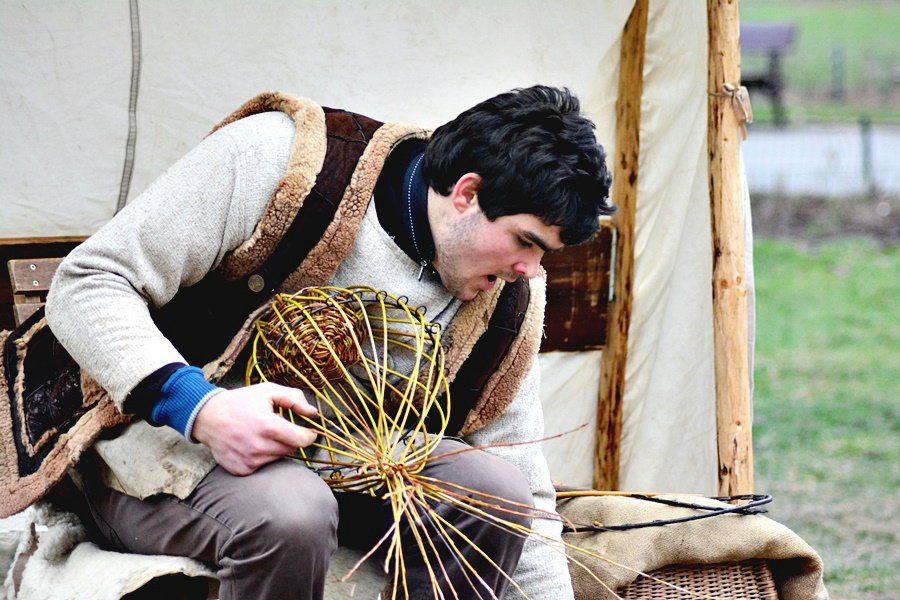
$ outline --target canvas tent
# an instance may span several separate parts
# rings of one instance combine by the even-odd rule
[[[731,105],[707,94],[720,88],[710,84],[710,32],[724,22],[736,52],[736,7],[674,0],[649,1],[645,29],[631,2],[578,0],[561,3],[503,0],[493,2],[404,0],[369,2],[195,0],[190,2],[61,0],[29,1],[0,3],[0,238],[91,234],[209,131],[212,125],[259,91],[278,89],[379,118],[436,126],[493,93],[538,82],[571,87],[581,98],[620,177],[628,164],[640,176],[618,180],[616,191],[633,199],[633,235],[619,238],[633,247],[633,271],[616,301],[628,300],[624,330],[617,334],[626,344],[628,361],[620,365],[621,438],[613,468],[619,489],[715,493],[721,489],[719,444],[725,435],[743,455],[743,470],[749,469],[749,381],[746,345],[746,299],[753,280],[743,273],[743,222],[734,116],[707,108]],[[594,444],[602,355],[599,351],[542,355],[542,390],[549,436],[589,422],[588,428],[545,443],[555,479],[587,486],[598,480],[594,458],[610,456]],[[723,320],[716,303],[731,302],[745,336],[716,332]],[[710,208],[711,184],[736,221],[713,227]],[[726,399],[736,401],[738,434],[716,420]],[[714,269],[722,269],[726,258],[737,272],[715,280],[739,284],[713,292]],[[623,39],[646,40],[643,53],[622,52]],[[643,76],[631,78],[637,93],[622,91],[626,65]],[[725,54],[726,81],[737,82],[735,57]],[[709,123],[725,119],[725,143]],[[717,381],[736,384],[737,393],[717,391]],[[722,357],[722,337],[737,350]],[[626,143],[629,123],[640,144]],[[711,155],[732,161],[729,166],[709,161]],[[627,198],[613,198],[627,208]]]

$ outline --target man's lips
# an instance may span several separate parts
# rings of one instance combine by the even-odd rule
[[[487,290],[492,289],[496,284],[498,280],[502,280],[507,283],[511,283],[515,281],[517,277],[511,275],[505,276],[498,276],[493,274],[485,276],[486,283],[484,288]]]

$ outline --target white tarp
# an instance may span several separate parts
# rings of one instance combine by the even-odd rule
[[[181,4],[162,0],[138,0],[141,46],[134,173],[128,198],[133,198],[171,163],[199,141],[214,123],[259,91],[279,89],[385,120],[404,120],[434,127],[493,93],[538,82],[571,87],[597,122],[598,138],[614,156],[615,107],[620,39],[631,7],[629,2],[586,0],[557,3],[533,1],[371,1],[365,2],[195,0]],[[711,322],[710,245],[706,143],[706,3],[654,0],[651,4],[644,83],[634,298],[626,387],[621,475],[624,489],[714,493],[717,479]],[[0,237],[89,235],[114,214],[125,160],[132,58],[132,22],[128,1],[30,1],[0,4]],[[594,416],[600,356],[596,353],[542,356],[548,435],[574,428]],[[591,426],[568,437],[546,443],[556,478],[571,483],[590,484],[594,441]]]

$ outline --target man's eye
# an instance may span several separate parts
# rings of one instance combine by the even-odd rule
[[[519,245],[523,247],[524,248],[529,248],[533,246],[532,242],[524,238],[519,237],[518,239]]]

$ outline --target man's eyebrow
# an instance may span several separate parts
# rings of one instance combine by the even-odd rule
[[[526,239],[532,243],[536,245],[545,252],[551,252],[562,249],[563,245],[558,248],[551,248],[540,236],[533,232],[528,230],[522,231],[522,236]]]

